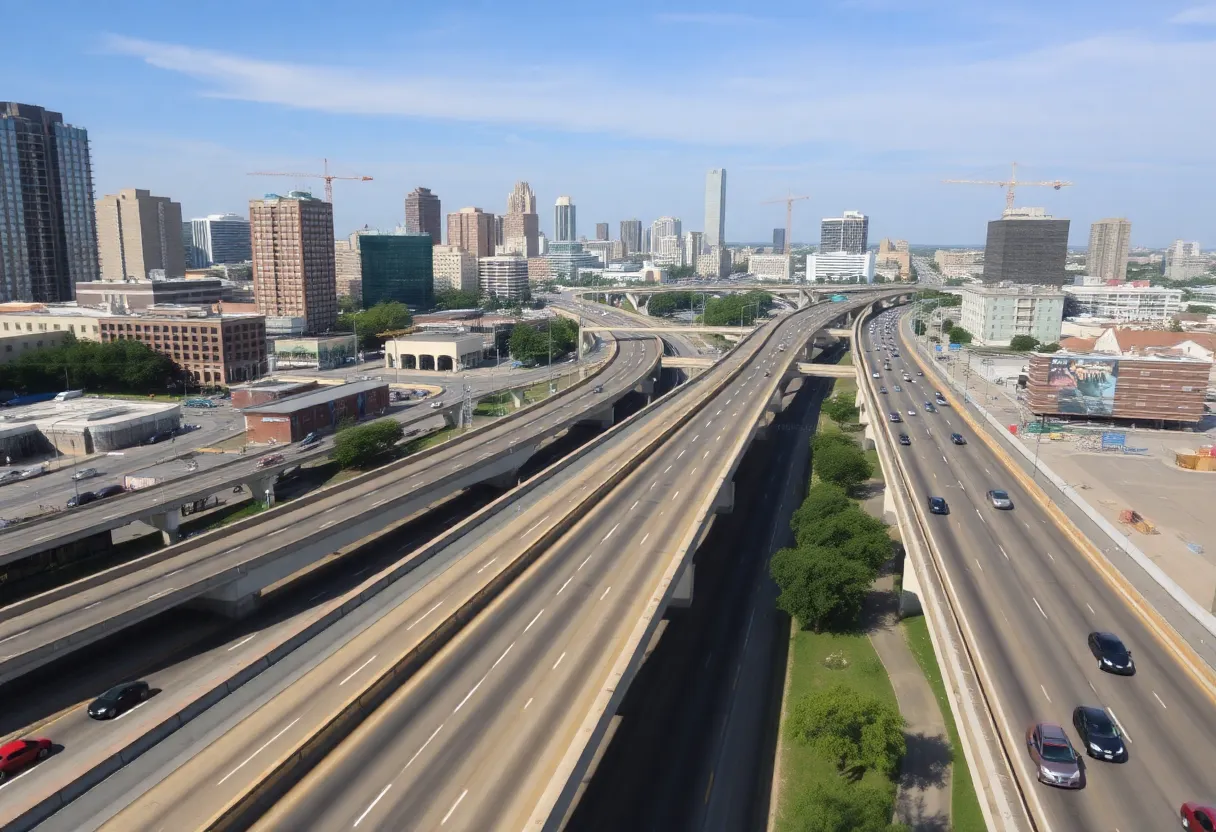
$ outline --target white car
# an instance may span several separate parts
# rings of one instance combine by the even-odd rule
[[[877,379],[881,377],[879,372],[875,371],[872,373],[872,377]]]
[[[430,404],[430,409],[438,409],[442,407],[442,402],[438,401],[435,401]]]

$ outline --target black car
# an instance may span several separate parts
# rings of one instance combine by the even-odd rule
[[[949,508],[945,499],[937,496],[931,496],[928,501],[930,513],[934,514],[945,515],[949,515]]]
[[[153,445],[171,439],[173,436],[173,432],[167,430],[165,431],[158,431],[144,440],[142,444],[147,445]]]
[[[111,485],[99,489],[95,494],[96,499],[104,499],[119,495],[125,492],[125,488],[120,485]]]
[[[907,446],[911,445],[910,437],[905,433],[900,433],[898,437],[898,441],[900,445]]]
[[[1098,661],[1099,669],[1120,675],[1132,675],[1136,672],[1131,653],[1116,635],[1108,632],[1091,632],[1088,637],[1088,645],[1091,652]]]
[[[933,413],[937,412],[936,408],[932,402],[924,402],[924,408],[926,412]]]
[[[133,681],[116,686],[103,693],[88,706],[88,715],[95,719],[113,719],[130,710],[148,699],[151,693],[150,685],[143,681]]]
[[[953,444],[962,446],[967,444],[966,439],[959,433],[956,432],[951,434],[950,439]]]
[[[880,394],[887,394],[888,392],[887,388],[884,386],[880,386],[879,391]]]
[[[88,504],[98,499],[98,495],[90,491],[83,491],[69,499],[66,504],[68,508],[80,507]]]
[[[891,411],[889,415],[890,421],[896,423],[902,422],[902,418],[898,411]]]
[[[1105,710],[1088,706],[1078,706],[1073,713],[1073,724],[1081,738],[1087,754],[1097,759],[1115,762],[1126,762],[1128,758],[1127,749],[1118,727]]]

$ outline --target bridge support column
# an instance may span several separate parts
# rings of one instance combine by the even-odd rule
[[[910,558],[905,554],[903,561],[901,588],[899,602],[899,612],[901,617],[907,617],[923,613],[921,602],[921,589],[915,571],[912,566]]]
[[[625,292],[625,298],[634,308],[639,314],[646,315],[648,316],[647,306],[641,302],[641,296],[630,292]]]
[[[644,395],[649,396],[653,395],[655,387],[655,380],[649,377],[642,380],[634,389],[637,392]]]
[[[181,516],[180,507],[176,506],[171,510],[156,514],[146,518],[146,522],[161,531],[165,546],[176,544],[181,539],[180,528]]]
[[[606,410],[591,414],[578,422],[578,424],[595,426],[604,429],[610,428],[614,423],[614,407],[609,405]]]
[[[677,579],[674,591],[669,605],[677,607],[687,607],[691,606],[693,598],[695,563],[689,562]]]
[[[863,442],[862,440],[863,449],[868,450],[876,447],[876,440],[875,429],[871,423],[866,423],[863,435]]]
[[[524,398],[524,391],[520,390],[510,390],[510,394],[513,406],[517,409],[521,408],[525,405]]]
[[[893,526],[897,525],[898,519],[897,520],[895,501],[890,488],[884,488],[883,511],[883,521]]]
[[[732,479],[724,483],[715,498],[712,510],[717,514],[727,514],[733,512],[735,500],[735,484]]]
[[[274,488],[275,476],[268,476],[255,479],[245,483],[245,487],[249,492],[252,499],[256,501],[266,501],[269,508],[274,506]]]

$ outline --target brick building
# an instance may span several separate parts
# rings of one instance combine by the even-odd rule
[[[172,360],[186,371],[195,385],[209,387],[254,380],[265,372],[267,366],[265,320],[261,315],[219,315],[199,307],[150,308],[138,315],[116,315],[99,320],[101,342],[129,339],[141,341]]]
[[[247,441],[257,444],[277,443],[284,444],[299,441],[311,432],[331,430],[344,419],[349,418],[359,421],[383,415],[387,410],[389,403],[389,388],[387,382],[365,381],[326,387],[266,404],[256,405],[242,410],[245,420]]]

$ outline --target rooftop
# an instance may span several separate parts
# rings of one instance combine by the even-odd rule
[[[111,313],[103,309],[85,306],[80,306],[74,303],[70,304],[53,304],[11,302],[7,303],[0,303],[0,314],[26,314],[33,315],[95,317],[109,317]]]
[[[232,385],[231,390],[251,390],[280,392],[310,385],[315,382],[289,379],[265,379],[246,384]]]
[[[334,400],[388,386],[386,382],[370,380],[330,386],[298,395],[287,397],[271,403],[244,408],[239,412],[248,413],[288,414],[304,408],[325,404]]]
[[[120,423],[135,417],[180,411],[180,405],[172,403],[126,400],[106,398],[84,397],[61,402],[50,401],[6,408],[0,412],[0,427],[35,423],[41,430],[48,431],[56,429],[80,429],[108,424]]]
[[[482,338],[481,334],[465,332],[458,332],[454,333],[420,333],[394,339],[393,340],[397,342],[413,343],[424,342],[449,342],[460,339],[475,338],[480,342]]]

